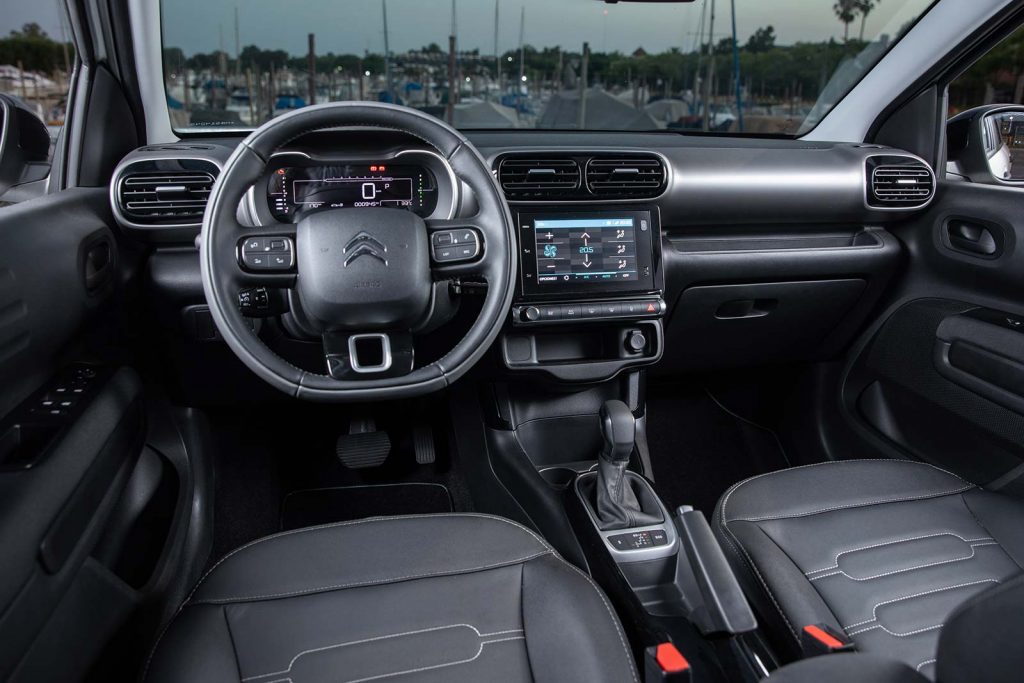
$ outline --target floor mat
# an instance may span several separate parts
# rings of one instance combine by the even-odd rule
[[[702,388],[686,388],[659,391],[647,399],[647,434],[656,490],[671,511],[680,505],[689,505],[704,512],[709,519],[719,498],[732,484],[749,477],[790,466],[782,447],[774,432],[733,414]]]
[[[375,516],[444,513],[452,512],[454,508],[448,489],[440,483],[408,483],[350,486],[296,491],[287,495],[282,504],[280,525],[282,530],[287,530],[328,523],[358,519]]]

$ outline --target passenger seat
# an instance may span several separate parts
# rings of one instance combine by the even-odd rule
[[[801,657],[801,634],[806,625],[824,625],[850,638],[859,652],[902,663],[933,680],[939,658],[939,681],[960,680],[942,674],[964,664],[966,646],[991,647],[992,638],[981,640],[961,632],[948,649],[959,654],[937,657],[940,634],[952,612],[980,594],[998,594],[1024,568],[1024,502],[980,488],[948,472],[923,463],[891,460],[859,460],[824,463],[774,472],[742,481],[726,492],[716,508],[712,525],[759,615],[765,634],[787,659]],[[1021,635],[1024,613],[1019,613],[1006,624],[991,624]],[[1005,655],[1019,664],[1023,647],[1019,644]],[[825,662],[803,663],[803,667],[824,666]],[[828,655],[837,665],[844,655]],[[1024,590],[1016,590],[1016,601],[1021,602]],[[1012,584],[1024,588],[1018,579]]]

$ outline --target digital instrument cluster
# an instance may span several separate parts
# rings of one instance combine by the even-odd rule
[[[433,213],[438,201],[438,188],[435,176],[425,167],[410,164],[371,163],[283,167],[275,169],[268,180],[267,197],[269,209],[276,219],[283,222],[293,222],[303,214],[326,209],[362,207],[387,207],[407,209],[425,218]]]

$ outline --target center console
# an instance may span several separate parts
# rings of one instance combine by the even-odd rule
[[[502,351],[508,369],[540,371],[564,381],[598,381],[612,376],[623,369],[657,362],[662,353],[663,335],[661,319],[666,311],[658,208],[633,205],[603,206],[599,208],[523,207],[515,214],[520,254],[519,284],[511,313],[511,330],[503,336]]]

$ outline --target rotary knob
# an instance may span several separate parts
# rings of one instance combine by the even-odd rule
[[[540,310],[535,306],[527,306],[521,310],[521,319],[526,322],[535,322],[540,320],[541,314]]]

